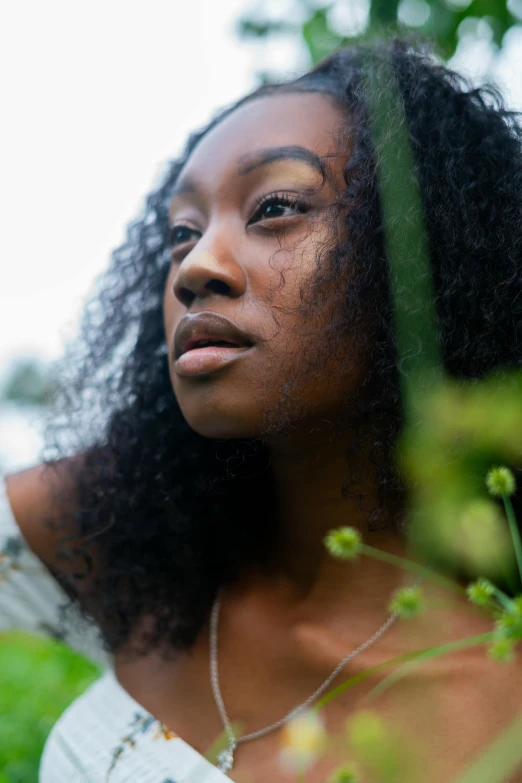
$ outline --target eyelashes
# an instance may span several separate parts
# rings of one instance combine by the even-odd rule
[[[169,244],[172,249],[180,245],[184,244],[191,240],[184,236],[183,232],[192,233],[201,233],[197,230],[187,225],[179,223],[175,225],[170,229],[169,234]]]
[[[264,197],[256,201],[257,209],[247,225],[250,225],[256,216],[262,213],[264,209],[274,206],[292,207],[299,213],[307,212],[310,207],[309,203],[300,196],[283,193],[275,193]],[[267,218],[278,217],[283,217],[280,215],[268,215]]]
[[[303,214],[310,210],[310,203],[300,195],[279,192],[268,195],[256,200],[256,208],[247,225],[252,225],[262,219],[269,220],[288,217],[293,215],[278,214],[278,210],[284,209],[283,211],[290,209],[294,210],[293,214]],[[186,223],[179,222],[172,226],[169,232],[169,244],[172,250],[176,250],[179,247],[191,241],[191,235],[201,234],[200,230]],[[266,214],[268,209],[272,209],[272,213]]]

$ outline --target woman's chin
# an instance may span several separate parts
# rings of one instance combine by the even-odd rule
[[[184,416],[189,426],[196,432],[202,436],[211,439],[241,439],[257,437],[260,434],[257,428],[246,420],[240,420],[236,417],[228,417],[215,412],[210,416],[189,416],[184,413]]]

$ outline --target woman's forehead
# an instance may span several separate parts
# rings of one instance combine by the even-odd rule
[[[194,150],[180,174],[180,178],[191,177],[193,173],[205,172],[210,168],[235,168],[240,161],[247,158],[257,150],[280,147],[301,147],[313,152],[320,157],[338,152],[338,131],[344,114],[329,96],[318,93],[295,93],[270,95],[257,98],[244,104],[229,115],[203,137]]]

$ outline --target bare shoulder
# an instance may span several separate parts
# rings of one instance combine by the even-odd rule
[[[44,521],[50,518],[57,518],[57,511],[55,507],[54,490],[70,481],[68,469],[72,460],[81,459],[78,456],[49,465],[44,463],[16,472],[5,474],[5,484],[8,498],[13,514],[21,532],[31,549],[47,567],[57,566],[56,553],[60,539],[64,534],[64,530],[53,530]],[[71,492],[71,510],[75,501]]]

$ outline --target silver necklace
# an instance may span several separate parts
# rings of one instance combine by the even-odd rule
[[[234,734],[224,704],[219,685],[218,666],[218,624],[221,601],[221,592],[219,592],[214,603],[211,613],[210,620],[210,679],[215,702],[222,720],[228,739],[228,747],[217,756],[217,768],[226,773],[232,768],[234,761],[234,753],[239,743],[259,738],[279,728],[296,716],[322,694],[337,675],[354,656],[366,649],[378,639],[391,625],[398,615],[393,612],[375,634],[344,658],[316,691],[305,701],[297,706],[281,719],[265,728],[237,737]],[[411,588],[424,578],[422,574],[412,583]]]

